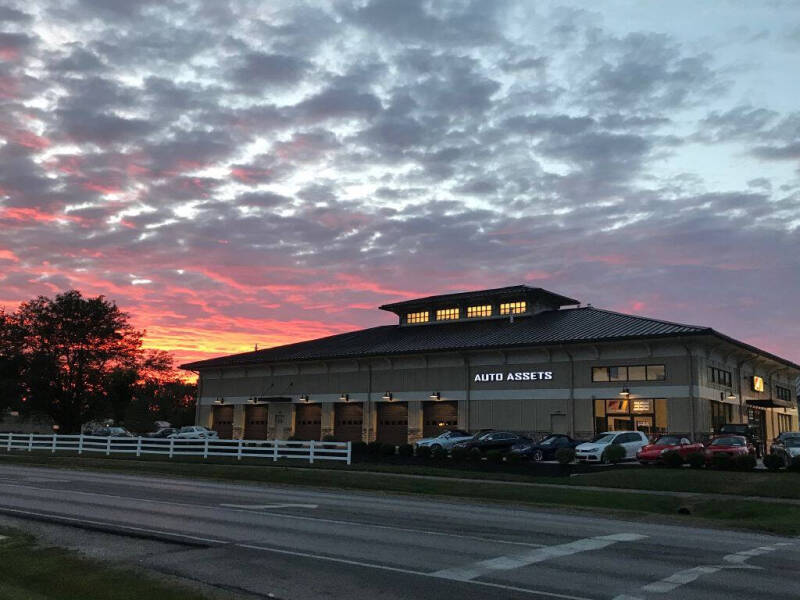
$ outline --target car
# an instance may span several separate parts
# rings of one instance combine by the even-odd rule
[[[756,453],[756,448],[745,436],[735,435],[719,435],[712,439],[706,447],[704,452],[707,464],[711,465],[715,456],[726,456],[730,458],[740,455],[752,454],[754,457]]]
[[[478,435],[469,440],[454,445],[454,447],[463,448],[469,450],[476,448],[483,453],[493,450],[499,450],[505,452],[510,451],[515,444],[532,441],[530,439],[514,432],[502,431],[492,431]]]
[[[156,431],[145,434],[145,437],[152,438],[168,438],[170,435],[178,432],[178,428],[166,427],[167,428],[162,428]]]
[[[631,459],[635,459],[638,450],[650,443],[649,439],[645,433],[638,431],[609,431],[598,434],[591,442],[581,443],[575,448],[576,454],[576,460],[583,462],[591,462],[606,463],[605,450],[613,444],[618,444],[624,447],[625,451],[625,460]]]
[[[717,437],[721,435],[736,435],[746,437],[756,450],[756,455],[760,458],[762,445],[758,430],[754,427],[748,424],[742,424],[726,423],[719,428],[714,437]]]
[[[450,430],[442,433],[438,436],[429,438],[422,439],[416,442],[416,447],[423,447],[427,446],[433,449],[441,449],[450,450],[455,444],[471,440],[474,436],[466,431],[458,430]]]
[[[90,435],[94,436],[103,437],[133,437],[135,436],[126,429],[122,427],[114,426],[109,426],[107,427],[100,427],[93,430]]]
[[[657,438],[655,442],[641,448],[637,453],[637,458],[641,464],[648,464],[659,463],[663,461],[663,455],[671,451],[677,451],[685,461],[690,453],[703,453],[705,449],[704,445],[699,442],[692,442],[686,436],[671,434],[665,434]]]
[[[775,438],[771,446],[771,453],[779,455],[783,460],[785,466],[789,466],[795,458],[800,456],[800,432],[783,432]]]
[[[215,431],[202,426],[185,426],[180,428],[177,432],[168,435],[168,438],[175,439],[218,439],[218,433]]]
[[[561,448],[574,448],[583,442],[572,438],[568,435],[564,434],[550,434],[538,442],[530,441],[521,442],[512,446],[511,453],[529,457],[535,461],[554,460],[556,452]]]

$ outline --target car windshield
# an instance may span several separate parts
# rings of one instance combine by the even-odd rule
[[[559,436],[549,436],[545,438],[540,442],[540,445],[545,446],[550,446],[555,444],[559,438]]]
[[[720,433],[735,433],[739,434],[743,433],[747,431],[748,427],[747,425],[725,425],[720,428]]]
[[[616,434],[601,434],[597,436],[591,441],[594,443],[610,443],[614,438]]]
[[[800,437],[789,437],[791,438],[786,438],[784,444],[787,447],[800,447]]]
[[[185,426],[187,427],[183,427],[179,430],[182,432],[189,432],[193,430],[194,428],[191,426]]]
[[[744,446],[745,442],[742,438],[736,437],[720,437],[722,438],[717,438],[712,441],[711,446]]]
[[[676,436],[661,436],[655,443],[655,445],[661,446],[680,445],[680,438]]]

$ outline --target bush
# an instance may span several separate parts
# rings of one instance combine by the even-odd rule
[[[575,449],[566,447],[565,448],[561,448],[556,451],[555,456],[556,460],[562,465],[566,465],[572,463],[575,459]]]
[[[626,452],[625,448],[619,444],[610,444],[603,453],[603,457],[605,461],[613,464],[617,464],[625,458]]]
[[[431,458],[437,460],[442,460],[447,458],[447,451],[439,445],[435,447],[431,448]]]
[[[326,434],[328,435],[323,436],[322,441],[325,442],[335,442],[337,441],[335,436],[331,434]]]
[[[367,452],[367,448],[368,444],[363,441],[356,441],[351,443],[351,450],[352,454],[357,455],[363,455]]]
[[[748,454],[744,454],[742,455],[738,455],[733,459],[733,463],[736,470],[743,471],[752,471],[756,466],[757,462],[755,456]]]
[[[700,452],[693,452],[688,454],[685,461],[689,464],[691,468],[702,468],[705,464],[705,455]]]
[[[678,468],[683,466],[684,460],[680,453],[674,450],[670,450],[661,455],[662,460],[667,467],[674,468]]]
[[[800,472],[800,456],[797,456],[793,457],[787,469],[796,472]]]
[[[780,470],[784,463],[784,459],[780,455],[772,453],[764,456],[763,461],[765,467],[770,471],[775,472]]]
[[[383,456],[394,456],[396,453],[396,449],[395,445],[391,444],[382,444],[380,450],[380,454]]]
[[[733,465],[733,462],[730,456],[726,455],[716,454],[713,455],[711,463],[714,468],[723,469],[731,469]]]
[[[478,462],[482,460],[483,456],[482,451],[478,448],[472,448],[468,450],[468,459],[474,461]]]
[[[451,452],[451,456],[454,461],[464,461],[469,459],[469,453],[468,449],[461,447],[454,447]]]
[[[489,450],[486,454],[487,460],[492,463],[499,464],[503,462],[504,454],[499,450]]]
[[[521,464],[526,457],[520,454],[516,453],[508,453],[505,458],[508,464]]]
[[[367,454],[375,456],[380,454],[383,444],[377,441],[373,441],[368,443],[366,448]]]
[[[421,458],[426,459],[430,458],[432,452],[430,446],[417,446],[416,451],[416,455]]]
[[[410,444],[401,444],[398,449],[398,453],[400,456],[407,457],[413,456],[414,452],[414,447]]]

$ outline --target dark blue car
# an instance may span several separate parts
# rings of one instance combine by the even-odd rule
[[[555,460],[555,453],[561,448],[574,448],[582,442],[581,440],[576,440],[565,434],[552,434],[547,436],[538,442],[528,441],[516,444],[511,448],[511,453],[528,457],[536,461],[551,460]]]

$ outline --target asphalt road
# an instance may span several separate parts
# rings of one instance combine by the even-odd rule
[[[671,599],[693,600],[800,599],[800,539],[629,521],[524,508],[400,496],[285,487],[247,485],[18,466],[0,466],[0,514],[97,529],[114,534],[87,537],[87,545],[108,545],[108,555],[129,555],[136,564],[226,589],[260,596],[293,599],[478,599],[495,598],[596,600]],[[136,544],[156,544],[158,550],[137,553]],[[89,553],[104,554],[103,548],[86,548]]]

